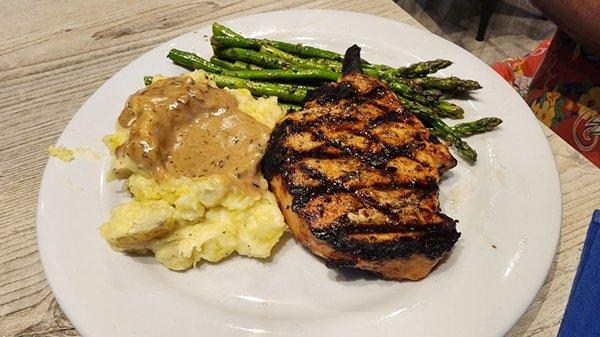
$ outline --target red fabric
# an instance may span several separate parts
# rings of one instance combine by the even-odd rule
[[[600,56],[587,52],[559,30],[553,38],[544,41],[533,51],[522,58],[505,60],[492,67],[504,78],[521,94],[532,109],[537,118],[600,168]]]

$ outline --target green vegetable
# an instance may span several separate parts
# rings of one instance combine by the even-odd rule
[[[457,135],[464,137],[476,134],[487,132],[492,130],[503,122],[500,118],[492,117],[485,117],[478,120],[458,124],[452,127],[452,128]]]
[[[247,63],[240,61],[235,61],[234,64],[239,67],[245,67],[245,69],[250,70],[258,70],[263,69],[263,68],[254,64]]]
[[[341,73],[341,67],[333,66],[327,66],[320,63],[315,62],[295,56],[291,54],[278,49],[272,46],[267,45],[263,45],[260,49],[261,52],[265,53],[286,61],[295,66],[300,68],[317,69],[323,69]]]
[[[391,81],[386,81],[391,90],[395,92],[395,93],[413,101],[423,104],[428,104],[437,100],[437,96],[430,96],[416,87],[412,87],[404,83],[398,81],[390,80]]]
[[[437,115],[441,117],[446,117],[454,119],[460,119],[464,118],[464,110],[459,106],[450,102],[444,101],[435,101],[432,105],[437,112]]]
[[[396,76],[407,78],[422,77],[434,73],[451,65],[453,63],[449,60],[438,59],[434,60],[415,63],[405,67],[398,68],[396,72]]]
[[[231,47],[258,50],[262,45],[257,40],[247,39],[243,37],[238,37],[222,35],[213,35],[210,40],[213,49],[233,48]]]
[[[212,28],[213,35],[220,36],[239,37],[243,37],[243,36],[224,26],[218,23],[213,23]]]
[[[318,48],[285,42],[266,39],[261,39],[245,38],[229,29],[225,32],[226,27],[225,27],[216,23],[213,26],[213,34],[218,37],[224,36],[238,38],[238,40],[226,40],[229,42],[222,41],[223,43],[231,43],[229,45],[222,44],[228,47],[238,47],[247,48],[251,47],[257,49],[264,45],[270,45],[280,50],[296,55],[304,57],[320,58],[325,59],[341,61],[343,60],[343,55],[338,53]],[[232,43],[236,43],[234,46]]]
[[[217,58],[217,57],[213,56],[210,60],[210,63],[220,67],[225,70],[258,70],[262,69],[261,67],[251,64],[250,64],[240,61],[231,62]]]
[[[227,76],[216,74],[209,74],[209,76],[219,87],[238,88],[244,88],[249,90],[253,95],[260,96],[276,96],[283,101],[294,103],[301,103],[307,94],[308,88],[294,85],[269,83],[263,82],[258,82]]]
[[[210,63],[225,70],[243,70],[248,69],[245,67],[239,67],[233,63],[225,60],[222,60],[214,56],[210,58]]]
[[[462,140],[460,135],[449,126],[440,118],[436,114],[431,108],[422,105],[416,102],[411,101],[401,96],[398,96],[405,109],[411,112],[416,116],[427,126],[432,129],[432,133],[444,139],[457,150],[458,154],[472,164],[477,160],[477,154],[467,143]]]
[[[269,54],[259,52],[252,50],[233,47],[215,51],[215,54],[220,58],[236,61],[240,61],[253,64],[258,65],[265,68],[275,69],[288,68],[292,66],[291,63],[281,59],[273,56]]]
[[[456,77],[448,77],[444,78],[434,77],[422,77],[420,78],[415,78],[410,80],[410,83],[425,88],[431,88],[438,89],[444,91],[448,91],[454,93],[462,93],[482,88],[478,81],[461,79]]]
[[[222,74],[232,77],[248,79],[254,80],[269,81],[273,80],[278,81],[284,80],[287,81],[310,80],[331,81],[335,81],[339,78],[339,74],[327,70],[317,69],[264,69],[262,70],[238,70],[234,71],[228,70],[223,71]]]
[[[424,122],[427,126],[431,128],[434,134],[444,139],[455,148],[459,155],[470,163],[474,163],[477,159],[477,152],[469,146],[466,142],[462,140],[459,134],[455,132],[453,128],[448,125],[442,120],[440,118],[415,112],[415,115]]]
[[[220,73],[222,70],[222,68],[213,64],[206,60],[193,53],[183,51],[176,49],[171,49],[168,54],[167,57],[173,61],[177,64],[185,67],[189,69],[200,69],[204,70],[208,72],[216,73]]]

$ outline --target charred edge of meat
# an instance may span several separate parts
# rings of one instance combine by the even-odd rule
[[[325,265],[330,269],[335,269],[339,271],[344,271],[352,273],[357,273],[356,276],[362,275],[366,278],[367,277],[380,278],[384,278],[384,275],[382,273],[371,270],[364,269],[356,267],[357,260],[347,259],[324,259]]]
[[[363,270],[358,268],[353,268],[353,267],[356,263],[356,261],[351,259],[343,258],[338,258],[336,259],[322,259],[325,261],[325,265],[331,269],[346,268],[352,269],[359,270]]]
[[[433,226],[427,226],[425,232],[415,232],[416,238],[401,237],[393,240],[382,242],[372,242],[348,237],[346,232],[331,228],[321,231],[313,231],[315,237],[326,242],[339,251],[349,253],[363,259],[374,261],[385,260],[392,258],[408,258],[414,254],[421,254],[432,260],[440,257],[445,253],[450,251],[461,235],[455,229],[442,225],[437,225]]]
[[[346,50],[345,55],[343,61],[342,73],[345,75],[352,73],[356,73],[361,74],[362,72],[362,67],[361,63],[360,54],[361,48],[354,44]]]
[[[338,102],[343,99],[348,99],[356,96],[356,90],[352,85],[348,83],[343,82],[336,85],[324,85],[317,88],[308,92],[305,99],[305,102],[312,101],[316,101],[318,104],[323,105],[330,103],[334,104]]]
[[[263,175],[266,180],[271,180],[276,174],[280,173],[285,161],[285,155],[286,149],[281,144],[285,137],[288,133],[290,128],[294,127],[294,124],[292,120],[287,119],[275,126],[275,128],[271,134],[266,149],[260,164]]]

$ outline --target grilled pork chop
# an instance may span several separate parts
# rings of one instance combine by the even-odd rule
[[[438,184],[443,174],[457,164],[446,145],[439,142],[415,116],[404,110],[396,95],[382,82],[362,74],[359,48],[355,45],[347,50],[344,61],[344,74],[338,82],[317,89],[309,94],[303,110],[290,113],[278,123],[271,135],[262,164],[262,170],[292,232],[299,241],[313,253],[324,259],[329,267],[349,267],[373,272],[384,278],[417,280],[427,276],[435,265],[449,252],[460,236],[455,227],[456,221],[441,213],[438,198]]]

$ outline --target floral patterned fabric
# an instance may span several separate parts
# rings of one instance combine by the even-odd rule
[[[535,50],[522,58],[506,60],[496,64],[492,67],[516,89],[523,97],[539,120],[547,126],[596,165],[600,168],[600,55],[589,52],[573,41],[565,34],[559,31],[553,38],[541,42]]]

